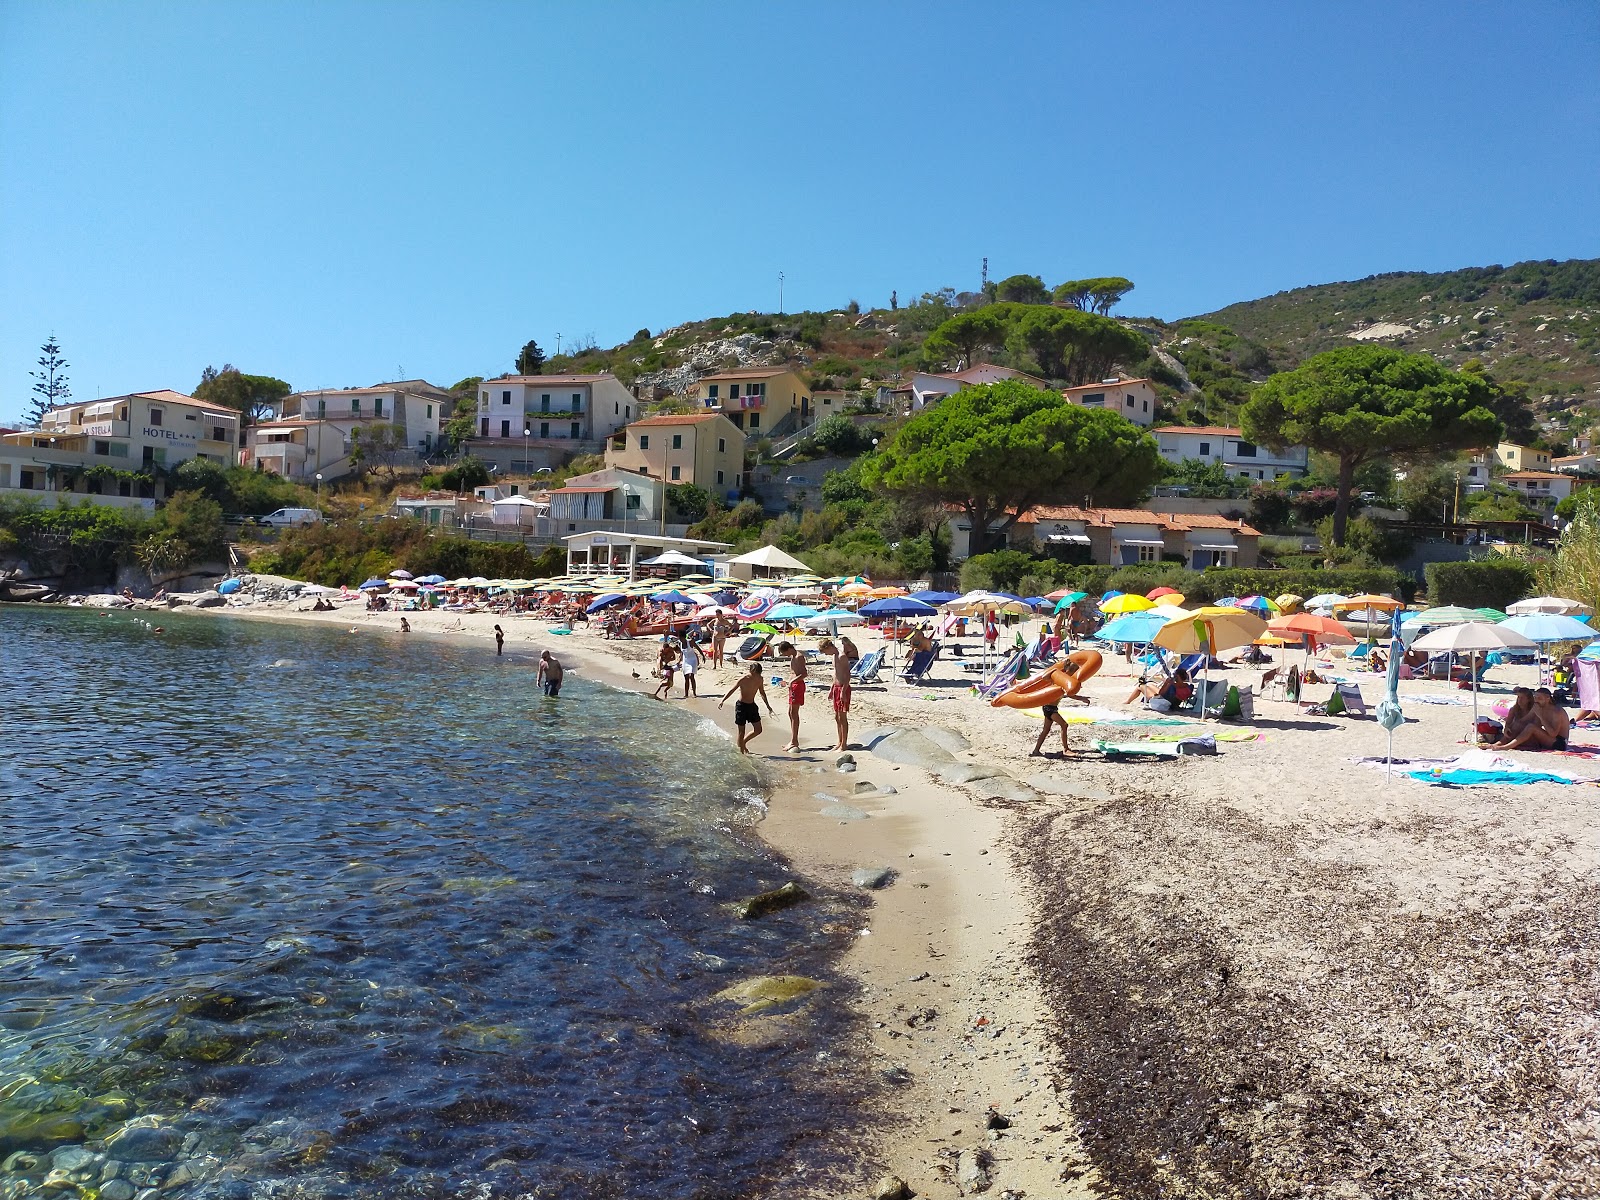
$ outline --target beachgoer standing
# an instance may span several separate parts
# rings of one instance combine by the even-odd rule
[[[719,709],[737,692],[741,698],[735,704],[734,717],[737,733],[737,744],[741,753],[748,753],[747,743],[762,733],[760,710],[755,702],[758,695],[770,715],[773,711],[765,690],[760,663],[751,663],[747,673],[741,676],[719,702]],[[752,731],[747,735],[744,728],[748,724],[753,725]]]
[[[681,654],[681,668],[684,690],[683,695],[686,700],[692,694],[698,698],[696,672],[701,660],[699,649],[691,639],[686,639]]]
[[[720,616],[714,619],[712,630],[711,663],[712,668],[720,669],[724,664],[724,648],[728,633],[724,619]]]
[[[497,623],[493,628],[496,646],[497,657],[503,654],[503,647],[505,636],[501,627]]]
[[[851,660],[845,650],[838,647],[830,640],[824,640],[818,648],[832,659],[832,677],[829,693],[829,698],[833,711],[838,739],[837,750],[844,751],[848,749],[848,716],[851,699]]]
[[[658,672],[660,681],[651,698],[664,699],[671,695],[677,651],[671,638],[664,636],[658,656]]]
[[[547,650],[541,653],[535,684],[541,685],[545,696],[553,698],[558,697],[564,675],[564,669],[557,659]]]
[[[805,655],[788,642],[781,642],[777,648],[779,655],[785,659],[793,672],[793,678],[789,681],[787,699],[791,733],[790,743],[784,747],[784,751],[796,751],[800,750],[799,739],[800,718],[806,695],[807,665]]]
[[[1068,724],[1060,715],[1058,705],[1053,703],[1041,706],[1042,726],[1030,756],[1041,756],[1042,747],[1053,726],[1059,726],[1062,743],[1062,752],[1064,756],[1071,753],[1068,735]]]

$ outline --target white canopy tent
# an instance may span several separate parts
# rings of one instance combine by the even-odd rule
[[[763,573],[763,577],[771,577],[782,574],[799,573],[809,573],[811,568],[804,563],[774,546],[768,545],[748,553],[728,560],[729,565],[743,565],[751,567],[753,576],[758,572]]]

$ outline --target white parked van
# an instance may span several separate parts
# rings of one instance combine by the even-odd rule
[[[279,527],[305,526],[317,523],[323,519],[317,509],[298,507],[285,507],[259,518],[259,523],[270,526]]]

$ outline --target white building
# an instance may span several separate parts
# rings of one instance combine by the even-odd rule
[[[1165,426],[1153,430],[1162,458],[1171,463],[1193,460],[1222,464],[1230,476],[1259,481],[1303,477],[1308,471],[1308,450],[1304,447],[1288,447],[1281,452],[1244,440],[1238,428]]]
[[[527,473],[543,467],[557,468],[576,454],[600,454],[609,435],[634,419],[637,399],[613,374],[510,376],[481,382],[478,388],[477,430],[464,449],[508,473]]]
[[[1041,389],[1049,389],[1048,382],[1018,370],[989,363],[979,363],[958,372],[943,374],[918,371],[914,374],[908,385],[911,411],[918,411],[965,388],[1015,379]]]
[[[1063,389],[1062,395],[1070,403],[1089,408],[1099,408],[1118,413],[1137,425],[1147,427],[1153,424],[1157,408],[1157,395],[1152,381],[1146,378],[1134,379],[1109,378],[1098,382]]]
[[[391,429],[391,449],[385,451],[397,464],[414,465],[437,450],[442,422],[450,416],[450,395],[419,380],[365,388],[321,390],[296,393],[284,399],[276,418],[248,428],[240,462],[298,480],[311,481],[320,473],[325,480],[340,478],[353,470],[354,431]]]
[[[194,457],[233,466],[241,414],[169,389],[58,406],[44,413],[38,429],[9,432],[0,437],[0,494],[26,493],[36,499],[92,496],[100,503],[152,509],[164,490],[156,475]]]
[[[1529,507],[1546,515],[1552,513],[1556,505],[1573,493],[1576,488],[1583,485],[1569,474],[1539,470],[1511,471],[1501,476],[1500,482],[1511,488]]]
[[[1553,458],[1551,464],[1554,470],[1565,473],[1592,474],[1600,473],[1600,452],[1592,449],[1584,449],[1572,455]]]

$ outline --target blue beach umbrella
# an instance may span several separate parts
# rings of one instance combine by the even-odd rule
[[[1098,631],[1097,636],[1100,640],[1109,642],[1143,644],[1152,641],[1156,633],[1168,623],[1168,618],[1159,609],[1132,613],[1118,617],[1109,622]]]
[[[790,603],[780,603],[768,611],[765,615],[765,619],[769,621],[798,621],[817,616],[819,611],[809,606]]]
[[[914,594],[912,598],[927,604],[936,606],[958,598],[962,593],[943,591],[922,591]]]
[[[389,585],[386,579],[370,578],[359,585],[359,590],[372,590],[380,588],[385,588]]]
[[[1100,598],[1100,602],[1103,603],[1125,593],[1117,590],[1107,590]]]
[[[593,613],[628,598],[624,593],[607,593],[598,597],[587,606],[586,612]]]
[[[693,605],[699,602],[694,598],[676,590],[667,590],[660,592],[652,593],[651,599],[658,603],[681,604],[688,604]]]
[[[1581,641],[1588,642],[1600,637],[1600,632],[1581,621],[1565,615],[1550,613],[1536,613],[1508,618],[1500,623],[1501,627],[1512,630],[1537,643],[1546,643],[1564,641]]]
[[[909,597],[888,597],[864,605],[857,611],[864,616],[919,617],[938,615],[936,609],[931,605]]]
[[[419,577],[413,581],[419,584],[428,584],[437,585],[447,582],[444,576],[437,574],[433,574]]]

